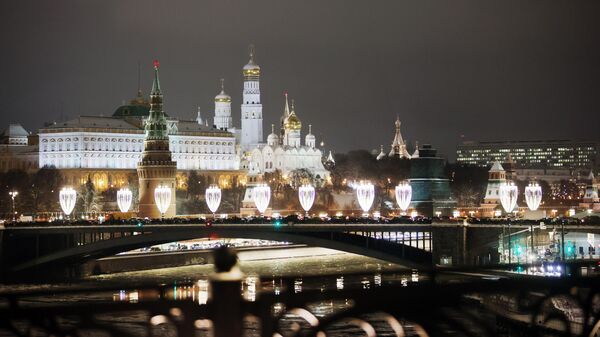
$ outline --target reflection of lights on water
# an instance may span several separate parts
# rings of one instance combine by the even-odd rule
[[[137,303],[139,299],[139,295],[138,291],[133,291],[129,293],[129,301],[132,303]]]
[[[126,291],[124,290],[120,290],[119,293],[119,300],[121,301],[125,301],[126,299]]]
[[[342,276],[337,278],[336,279],[336,289],[339,290],[343,290],[344,288],[344,277]]]
[[[402,277],[401,280],[401,284],[403,287],[407,287],[408,285],[408,279],[404,277]]]
[[[375,274],[374,277],[374,285],[377,286],[381,286],[382,280],[382,278],[381,274]]]
[[[419,275],[417,270],[413,270],[411,277],[411,281],[414,282],[418,282],[419,280]]]
[[[209,288],[209,283],[207,279],[200,279],[202,280],[198,280],[197,284],[198,288],[198,303],[201,305],[206,304],[208,300]]]
[[[301,293],[302,291],[302,285],[303,283],[302,279],[295,279],[294,282],[294,293]]]
[[[285,305],[283,303],[279,302],[278,302],[274,304],[273,303],[272,310],[273,316],[277,317],[278,316],[284,313],[285,309]]]
[[[363,280],[365,279],[361,280],[361,284],[363,289],[370,289],[370,281],[368,280]]]
[[[245,282],[247,286],[246,299],[248,301],[252,302],[256,301],[256,288],[257,278],[255,277],[250,276],[245,279]]]
[[[282,281],[281,278],[277,284],[275,279],[272,280],[272,284],[273,290],[275,295],[280,295],[281,293],[282,285]]]

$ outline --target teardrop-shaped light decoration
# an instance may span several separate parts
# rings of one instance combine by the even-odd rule
[[[312,185],[308,184],[307,184],[300,186],[298,192],[301,205],[305,212],[309,211],[313,205],[316,196],[315,189]]]
[[[362,181],[356,185],[356,193],[359,204],[363,212],[367,213],[371,207],[373,203],[375,195],[374,185],[367,181]]]
[[[270,200],[271,194],[271,190],[269,186],[265,184],[261,184],[256,186],[252,189],[252,197],[253,201],[259,212],[259,213],[264,214],[264,213],[268,207]]]
[[[59,199],[60,205],[65,215],[67,215],[67,216],[71,214],[75,206],[77,193],[76,192],[73,188],[69,187],[65,187],[60,190],[59,195]]]
[[[512,182],[506,182],[500,185],[500,200],[503,207],[506,213],[512,213],[515,208],[517,203],[518,193],[518,187]]]
[[[165,185],[160,185],[154,189],[154,195],[155,203],[158,209],[161,214],[161,216],[165,214],[169,207],[171,202],[172,195],[171,188]]]
[[[209,208],[212,213],[215,213],[219,207],[221,200],[222,191],[221,190],[217,185],[212,185],[207,188],[205,192],[205,196],[206,202]]]
[[[410,184],[408,182],[404,181],[395,187],[395,192],[396,200],[400,208],[403,212],[406,212],[410,204],[412,197],[412,188]]]
[[[117,191],[117,203],[119,208],[122,213],[124,213],[128,212],[131,206],[132,202],[132,192],[129,188],[125,187],[126,188],[122,188]]]
[[[532,211],[536,211],[539,207],[541,203],[542,197],[542,187],[537,183],[533,182],[525,187],[525,199],[529,209]]]

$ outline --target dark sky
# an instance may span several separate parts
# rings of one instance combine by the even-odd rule
[[[81,115],[110,114],[123,102],[136,94],[138,59],[142,64],[142,88],[146,94],[151,84],[151,65],[154,57],[161,61],[161,81],[165,96],[165,109],[171,116],[193,119],[199,104],[205,116],[213,113],[213,98],[218,92],[218,79],[225,76],[227,92],[232,95],[234,123],[239,126],[242,81],[241,68],[247,61],[247,45],[254,42],[262,72],[261,85],[264,110],[265,137],[282,113],[284,89],[297,101],[297,112],[305,126],[313,123],[313,132],[335,151],[378,148],[382,143],[389,149],[396,115],[401,116],[403,136],[410,141],[430,142],[451,158],[462,134],[468,140],[580,138],[596,138],[600,121],[600,1],[445,1],[353,1],[339,0],[197,1],[132,1],[114,0],[92,1],[51,1],[5,0],[0,3],[0,128],[11,122],[21,122],[28,130],[36,130],[45,122]]]

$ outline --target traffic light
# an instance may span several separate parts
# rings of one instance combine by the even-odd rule
[[[143,226],[143,222],[142,221],[138,221],[136,225],[138,226],[136,227],[142,227]]]
[[[206,223],[206,227],[211,227],[212,225],[212,221],[211,220],[207,220]]]
[[[274,222],[274,226],[277,228],[281,226],[281,221],[280,219],[276,219]]]

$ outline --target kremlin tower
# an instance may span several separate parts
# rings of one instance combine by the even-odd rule
[[[231,101],[232,103],[231,96],[225,93],[224,86],[224,79],[221,79],[221,91],[215,98],[215,117],[214,124],[217,129],[227,130],[232,128]]]
[[[164,215],[165,218],[171,218],[175,216],[176,212],[175,192],[176,188],[176,163],[172,159],[169,147],[169,139],[167,127],[167,122],[163,109],[163,97],[161,92],[158,71],[159,65],[158,61],[154,61],[154,79],[150,99],[150,109],[148,118],[145,122],[145,128],[144,148],[141,161],[137,164],[137,169],[139,181],[139,217],[161,218],[161,215],[155,203],[154,196],[155,189],[159,186],[165,186],[171,189],[171,201],[169,206]]]
[[[243,68],[243,77],[244,81],[243,96],[243,101],[241,107],[241,146],[243,150],[248,150],[257,145],[263,142],[263,126],[262,107],[260,95],[260,67],[255,63],[254,56],[254,47],[251,45],[249,49],[249,54],[250,58],[248,63]]]

